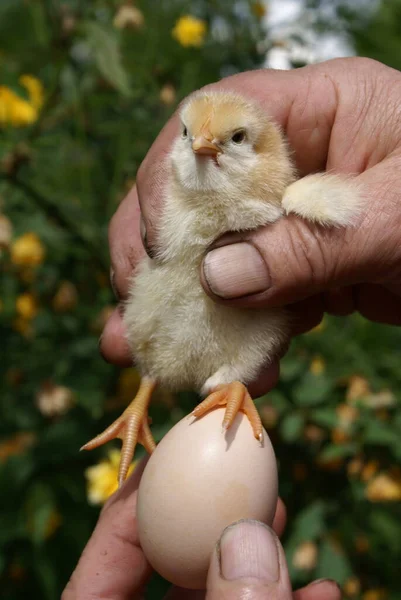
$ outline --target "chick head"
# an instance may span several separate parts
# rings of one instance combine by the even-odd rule
[[[180,113],[181,123],[181,131],[174,144],[172,154],[173,169],[180,184],[188,190],[211,191],[219,192],[226,190],[228,185],[242,185],[245,177],[264,165],[267,157],[276,157],[273,162],[277,161],[278,155],[285,154],[285,144],[278,129],[259,106],[252,104],[234,92],[201,91],[192,95],[183,106]]]

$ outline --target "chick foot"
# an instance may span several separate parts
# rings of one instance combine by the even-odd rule
[[[263,438],[263,426],[259,414],[251,397],[245,385],[238,381],[235,381],[229,384],[219,386],[202,402],[193,410],[192,415],[198,418],[202,416],[210,410],[219,406],[226,406],[222,427],[225,431],[231,426],[237,414],[240,410],[247,416],[250,422],[255,438],[262,442]]]
[[[122,446],[118,477],[120,487],[126,478],[130,464],[134,454],[137,443],[141,443],[150,455],[156,447],[156,445],[149,427],[148,408],[151,398],[152,393],[156,385],[154,381],[143,377],[137,395],[120,417],[105,430],[83,446],[80,450],[92,450],[115,438],[120,438],[123,442]]]

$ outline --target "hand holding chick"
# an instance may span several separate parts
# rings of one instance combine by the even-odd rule
[[[95,529],[62,595],[62,600],[111,597],[117,600],[142,597],[152,571],[139,543],[136,513],[137,495],[143,468],[143,462],[137,468],[125,486],[113,495],[103,509]],[[224,597],[245,597],[249,600],[256,600],[267,595],[282,600],[292,597],[287,572],[287,566],[279,539],[285,527],[285,510],[283,504],[279,502],[272,528],[274,532],[253,521],[242,522],[224,531],[219,542],[220,553],[213,552],[206,591],[188,590],[171,586],[164,600],[197,600],[201,599],[218,600]],[[320,580],[295,592],[294,597],[304,600],[340,600],[341,592],[334,581]],[[262,575],[250,588],[248,575],[254,575],[257,569]],[[273,581],[266,574],[279,571],[278,581]],[[271,552],[272,543],[278,550],[278,556]],[[218,568],[220,560],[223,568]]]
[[[126,306],[124,318],[130,350],[142,376],[142,383],[137,396],[121,417],[104,432],[85,445],[84,449],[91,449],[115,437],[123,439],[122,459],[119,476],[120,483],[124,480],[138,440],[150,453],[155,447],[148,423],[148,408],[154,386],[161,385],[175,390],[195,388],[207,398],[192,412],[197,418],[216,406],[226,405],[223,429],[230,427],[238,411],[242,410],[249,417],[256,439],[262,440],[262,423],[246,386],[255,377],[267,359],[271,361],[290,337],[290,324],[286,311],[275,309],[253,311],[216,305],[205,294],[199,280],[199,272],[204,253],[225,232],[252,230],[276,221],[291,212],[324,225],[350,225],[360,210],[359,195],[350,180],[333,175],[317,174],[297,181],[287,145],[279,129],[258,105],[235,93],[201,91],[192,95],[181,110],[181,130],[174,142],[170,156],[171,176],[167,184],[164,209],[159,226],[159,250],[154,261],[145,256],[134,279]]]

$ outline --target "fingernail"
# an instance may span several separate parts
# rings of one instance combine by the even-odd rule
[[[204,276],[212,292],[216,295],[223,298],[234,298],[257,293],[269,288],[270,280],[268,271],[263,258],[255,247],[249,243],[242,242],[221,247],[210,251],[205,258],[204,263]]]
[[[117,289],[115,283],[115,272],[113,268],[114,267],[110,267],[110,277],[109,275],[111,287],[114,295],[117,301],[121,300]]]
[[[244,578],[253,577],[268,583],[278,582],[279,574],[279,558],[276,537],[270,528],[258,521],[244,520],[230,526],[224,530],[219,544],[221,573],[223,578],[227,580],[235,580]]]
[[[308,585],[309,587],[315,585],[324,583],[328,583],[335,586],[339,589],[340,589],[340,587],[338,583],[335,580],[327,578],[322,578],[312,582]]]

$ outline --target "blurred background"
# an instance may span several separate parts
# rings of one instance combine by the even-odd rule
[[[401,69],[401,0],[306,1],[184,0],[0,0],[0,587],[3,600],[58,599],[96,522],[100,507],[115,488],[119,448],[112,444],[90,453],[79,453],[78,448],[114,420],[135,394],[139,378],[134,369],[121,370],[102,361],[98,353],[98,338],[115,302],[109,287],[107,236],[108,221],[135,180],[136,171],[151,143],[180,100],[192,90],[228,74],[263,66],[291,68],[328,58],[358,54],[373,57]],[[289,521],[284,540],[294,585],[327,576],[339,580],[346,599],[399,600],[401,587],[401,486],[400,329],[374,325],[357,316],[346,319],[325,319],[316,329],[296,340],[284,361],[279,386],[258,402],[265,427],[273,440],[280,467],[280,492],[288,507]],[[196,397],[190,394],[172,395],[163,390],[150,407],[157,441],[195,405]],[[149,588],[147,598],[161,598],[166,583],[155,576]]]

